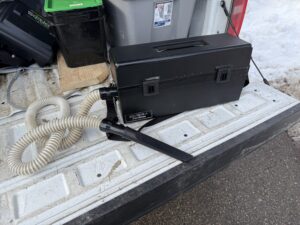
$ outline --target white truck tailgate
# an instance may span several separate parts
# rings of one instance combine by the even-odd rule
[[[162,197],[158,195],[157,200],[153,193],[169,181],[177,182],[178,186],[169,189],[169,194],[165,193],[166,199],[186,189],[226,165],[232,160],[253,150],[255,146],[263,143],[288,128],[300,118],[300,104],[297,100],[261,83],[252,83],[244,89],[240,100],[226,104],[184,113],[146,129],[143,132],[189,153],[196,157],[194,162],[189,165],[152,150],[131,142],[115,142],[107,140],[105,134],[96,129],[86,129],[80,142],[70,149],[60,152],[53,162],[36,174],[29,176],[15,176],[9,171],[6,161],[6,156],[10,146],[27,131],[24,124],[24,113],[14,114],[14,109],[9,109],[2,116],[0,130],[0,224],[61,224],[69,222],[73,224],[85,224],[97,219],[102,224],[118,224],[127,222],[156,205]],[[53,79],[58,79],[53,76],[45,80],[37,75],[29,79],[42,79],[38,82],[33,82],[30,93],[42,91],[43,85]],[[53,108],[47,108],[41,112],[39,117],[43,122],[55,118],[57,111]],[[92,113],[101,119],[105,117],[106,110],[103,102],[92,108]],[[76,96],[69,100],[74,113],[84,96]],[[32,144],[23,156],[25,160],[30,159],[36,149]],[[5,103],[5,85],[4,81],[1,88],[2,99]],[[180,180],[181,175],[188,177],[187,173],[195,175],[188,180]],[[131,215],[123,207],[130,203],[132,208]],[[147,199],[147,193],[153,196],[153,206]],[[137,201],[143,201],[145,205],[137,205]],[[212,161],[206,161],[215,153]],[[142,124],[132,124],[136,128]],[[166,188],[161,188],[162,195]],[[87,92],[77,92],[81,95]],[[136,210],[142,206],[141,211]],[[227,158],[221,159],[227,154]],[[92,214],[87,213],[92,210]]]

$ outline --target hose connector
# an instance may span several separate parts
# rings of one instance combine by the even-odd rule
[[[102,100],[110,100],[118,96],[118,92],[116,87],[104,87],[99,89],[100,95]]]

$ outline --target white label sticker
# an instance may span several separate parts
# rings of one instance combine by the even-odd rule
[[[173,5],[173,1],[168,1],[170,2],[156,3],[155,2],[154,15],[154,28],[163,27],[171,25],[172,17]]]

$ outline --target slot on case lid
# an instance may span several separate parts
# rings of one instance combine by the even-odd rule
[[[202,47],[208,45],[208,43],[203,40],[196,40],[198,41],[181,42],[173,44],[164,45],[160,46],[155,46],[154,49],[158,52],[162,52],[178,50],[189,48]]]

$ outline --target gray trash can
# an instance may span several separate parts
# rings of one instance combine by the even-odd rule
[[[188,35],[191,22],[195,5],[197,0],[108,0],[104,2],[107,11],[108,17],[107,17],[111,42],[111,46],[121,46],[145,43],[168,40],[182,38],[186,38]]]

